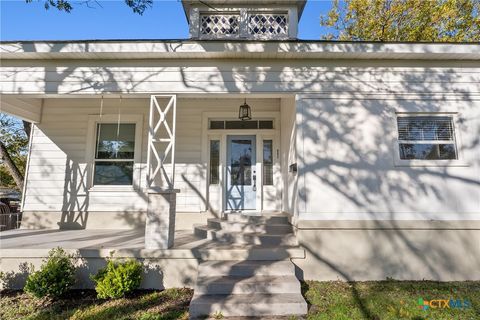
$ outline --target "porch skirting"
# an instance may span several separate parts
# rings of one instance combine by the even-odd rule
[[[144,229],[130,230],[11,230],[0,233],[2,248],[0,252],[0,271],[9,274],[9,287],[21,288],[28,272],[23,267],[31,263],[39,267],[51,248],[61,246],[69,252],[78,254],[82,259],[79,263],[78,278],[82,288],[92,288],[88,275],[103,267],[112,250],[116,258],[133,258],[142,260],[148,269],[141,287],[159,289],[184,286],[192,287],[196,280],[198,262],[208,260],[239,260],[246,259],[265,260],[271,255],[283,259],[291,259],[296,266],[297,277],[302,280],[317,280],[321,281],[340,280],[346,281],[383,280],[390,278],[401,280],[422,280],[453,281],[480,280],[480,227],[477,221],[469,221],[464,226],[426,222],[414,229],[409,222],[395,229],[356,225],[330,222],[321,229],[296,229],[296,236],[300,246],[282,251],[276,248],[260,249],[233,249],[227,245],[210,247],[205,241],[194,237],[192,230],[176,232],[175,245],[173,249],[144,249]]]
[[[135,249],[125,256],[141,259],[146,268],[140,288],[162,290],[166,288],[183,287],[193,287],[196,281],[197,273],[198,260],[192,256],[188,258],[180,258],[181,253],[168,257],[162,256],[153,257],[143,254],[139,254]],[[22,289],[25,283],[28,273],[24,266],[34,264],[36,271],[41,266],[42,262],[48,255],[48,249],[8,249],[1,253],[1,271],[6,274],[6,281],[0,286],[0,290],[5,289]],[[89,275],[97,273],[99,269],[105,267],[107,258],[112,250],[82,250],[66,250],[74,253],[79,252],[82,259],[77,262],[77,266],[76,283],[75,288],[82,289],[90,289],[95,287]]]
[[[36,211],[25,211],[23,214],[20,229],[58,229],[67,230],[90,229],[105,229],[103,230],[116,229],[130,230],[135,229],[145,229],[145,225],[147,212],[142,210],[136,211],[98,211],[80,212]],[[176,212],[175,226],[175,230],[192,230],[194,224],[206,224],[207,218],[218,218],[218,214],[215,214],[208,212]]]
[[[24,211],[22,216],[21,229],[59,229],[66,230],[89,229],[141,229],[145,228],[146,214],[146,210],[137,210],[133,211],[89,211],[85,212],[53,211]]]

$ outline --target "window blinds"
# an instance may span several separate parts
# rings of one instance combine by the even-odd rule
[[[398,139],[406,141],[454,141],[454,131],[451,117],[443,116],[416,116],[414,117],[411,116],[407,117],[397,117],[398,133]]]

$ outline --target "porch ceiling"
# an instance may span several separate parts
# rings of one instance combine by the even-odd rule
[[[0,112],[8,114],[30,122],[37,123],[41,121],[42,102],[42,98],[37,98],[17,96],[10,96],[0,95]]]

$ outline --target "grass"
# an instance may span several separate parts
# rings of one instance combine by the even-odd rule
[[[480,282],[445,282],[423,281],[401,281],[389,280],[376,282],[354,282],[350,283],[337,281],[327,282],[308,281],[303,284],[302,291],[309,305],[308,319],[323,320],[333,320],[370,319],[374,320],[405,319],[415,320],[426,319],[460,319],[464,320],[473,319],[480,319]],[[424,310],[419,308],[419,297],[425,300],[442,299],[457,299],[468,300],[472,306],[463,309],[453,308],[431,308]]]
[[[48,320],[52,319],[91,320],[119,319],[124,320],[130,319],[151,320],[188,319],[188,306],[194,290],[184,288],[180,289],[169,289],[161,292],[157,291],[138,291],[128,297],[115,300],[97,300],[95,290],[73,290],[68,297],[54,301],[49,299],[36,299],[20,291],[2,293],[0,300],[0,319],[4,320],[15,319]]]
[[[412,320],[431,319],[440,320],[445,319],[480,319],[480,282],[444,282],[422,281],[401,281],[389,280],[377,282],[354,282],[350,283],[337,281],[327,282],[308,281],[302,284],[302,291],[309,305],[308,319],[349,320],[357,319],[386,320],[408,319]],[[138,291],[129,297],[116,300],[97,300],[94,290],[73,290],[68,297],[55,301],[47,299],[37,300],[20,291],[2,293],[0,300],[0,320],[17,319],[29,319],[33,320],[54,319],[88,320],[121,319],[157,320],[162,319],[188,319],[188,307],[193,291],[184,289],[169,289],[161,292],[155,291]],[[419,297],[425,300],[436,299],[460,299],[470,301],[471,307],[462,309],[450,308],[430,308],[425,311],[419,308],[418,301]]]

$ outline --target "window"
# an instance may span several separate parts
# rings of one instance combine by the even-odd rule
[[[397,119],[398,134],[399,152],[400,159],[405,160],[449,160],[458,158],[454,132],[453,117],[449,116],[399,116]]]
[[[200,31],[201,35],[212,36],[218,36],[235,35],[239,33],[239,14],[202,14],[200,20]]]
[[[273,122],[272,120],[262,121],[263,120],[259,121],[259,123],[258,128],[261,129],[273,129]]]
[[[219,184],[219,177],[220,151],[220,141],[218,140],[211,140],[210,143],[210,184]]]
[[[258,127],[258,121],[241,121],[236,120],[238,121],[225,121],[225,128],[228,129],[257,129]]]
[[[211,120],[210,123],[209,128],[214,130],[225,129],[274,129],[273,120],[251,120],[247,121],[237,120]]]
[[[288,9],[273,10],[240,8],[231,8],[232,10],[221,11],[208,9],[200,11],[198,16],[199,36],[203,38],[250,38],[248,39],[263,38],[268,39],[273,38],[280,39],[289,37],[289,26],[290,22]]]
[[[230,182],[232,186],[246,186],[252,185],[252,146],[254,143],[252,139],[232,139],[230,143],[231,150],[229,155],[230,157],[230,177],[231,181]]]
[[[288,35],[288,13],[250,13],[248,19],[248,33],[252,35],[257,35],[261,36],[266,35]]]
[[[94,174],[93,185],[133,185],[133,177],[135,153],[135,135],[136,125],[132,124],[98,123],[96,127],[96,141],[94,161]]]
[[[210,129],[225,129],[225,121],[210,121]]]
[[[272,154],[273,148],[273,144],[272,140],[263,140],[263,185],[273,185],[273,152]]]

